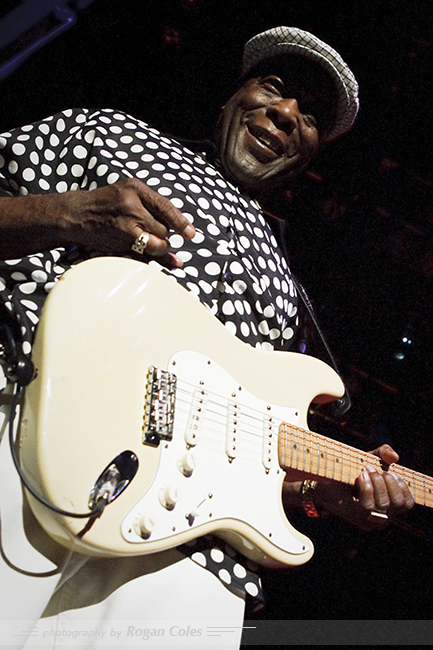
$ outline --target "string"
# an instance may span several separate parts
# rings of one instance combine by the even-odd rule
[[[228,434],[228,409],[235,404],[238,411],[236,430],[236,452],[233,457],[241,456],[246,460],[257,460],[257,447],[262,458],[264,451],[267,419],[272,418],[272,424],[276,433],[272,442],[274,449],[278,449],[278,437],[281,433],[280,429],[283,424],[284,441],[283,445],[287,463],[287,443],[300,445],[296,450],[297,460],[293,462],[293,448],[291,448],[291,459],[287,467],[353,484],[366,461],[378,468],[382,468],[381,460],[376,456],[284,421],[270,414],[243,403],[238,394],[229,397],[209,391],[203,386],[194,385],[182,379],[178,383],[177,396],[177,409],[181,403],[187,413],[194,413],[193,400],[195,395],[203,394],[203,406],[200,415],[207,422],[203,432],[197,443],[218,452],[225,453]],[[429,493],[433,502],[433,479],[420,473],[393,463],[391,470],[403,477],[411,485],[415,500],[427,504],[428,499],[427,488],[430,484]],[[418,499],[417,489],[423,491],[424,501]],[[295,440],[288,442],[287,429]],[[328,463],[332,463],[332,474],[329,473]],[[242,445],[238,447],[240,437]]]

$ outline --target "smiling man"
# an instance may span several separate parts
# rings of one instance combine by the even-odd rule
[[[0,256],[0,298],[21,332],[23,354],[30,355],[34,331],[46,294],[69,266],[91,255],[128,255],[170,274],[201,301],[234,334],[248,344],[267,351],[296,349],[299,314],[298,296],[288,265],[258,201],[302,171],[321,147],[350,130],[358,109],[357,84],[347,65],[333,49],[314,36],[297,28],[277,27],[255,37],[246,44],[240,86],[221,110],[214,143],[185,144],[130,116],[113,110],[70,109],[40,122],[12,130],[0,137]],[[179,623],[240,621],[248,594],[261,602],[260,582],[250,566],[226,544],[207,538],[191,546],[139,558],[99,559],[68,553],[50,540],[21,503],[21,489],[3,442],[1,459],[3,482],[2,529],[4,554],[0,564],[1,584],[8,584],[1,617],[36,622],[46,633],[43,648],[55,647],[55,633],[87,628],[88,620],[103,630],[120,629],[126,620],[131,630],[165,619],[169,628]],[[414,502],[405,483],[391,472],[381,473],[367,465],[358,479],[358,498],[334,485],[315,486],[309,481],[287,483],[286,504],[299,505],[316,494],[318,503],[361,527],[381,528],[393,516],[410,508]],[[388,464],[398,460],[398,455],[385,445],[375,452]],[[94,635],[92,642],[81,642],[80,648],[101,647],[105,643]],[[238,624],[236,636],[223,647],[238,647],[241,628]],[[25,525],[18,526],[16,514],[23,506]]]

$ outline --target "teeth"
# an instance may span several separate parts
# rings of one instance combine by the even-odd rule
[[[255,129],[251,132],[257,140],[272,151],[278,155],[282,154],[278,146],[272,138],[266,137],[266,133]]]

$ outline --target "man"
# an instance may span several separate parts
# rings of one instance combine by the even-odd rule
[[[305,168],[321,147],[350,130],[358,108],[356,79],[336,51],[309,33],[281,26],[254,37],[245,47],[241,85],[222,108],[213,142],[190,148],[127,115],[110,110],[71,110],[3,135],[0,142],[3,197],[0,201],[1,298],[21,327],[24,354],[30,353],[34,328],[47,292],[68,266],[94,254],[133,256],[175,276],[179,283],[196,295],[240,340],[266,350],[292,349],[299,323],[298,296],[285,259],[258,202]],[[19,605],[23,619],[37,625],[38,634],[45,633],[44,647],[54,647],[55,639],[94,621],[98,630],[121,629],[121,621],[130,620],[134,631],[142,620],[186,621],[190,618],[212,621],[241,620],[245,596],[260,596],[259,582],[250,569],[231,549],[212,540],[200,541],[197,546],[131,559],[99,560],[65,552],[48,539],[24,506],[24,523],[9,532],[19,510],[8,503],[2,505],[5,562],[0,567],[10,588],[3,618],[16,618]],[[286,505],[298,505],[313,493],[316,503],[363,527],[381,527],[390,517],[414,505],[407,485],[392,472],[379,473],[367,465],[358,479],[358,499],[338,486],[294,481],[286,483]],[[19,483],[2,444],[4,472],[19,493]],[[398,455],[385,445],[376,451],[386,464],[398,460]],[[80,640],[81,648],[104,644],[103,637],[94,635],[91,641]],[[240,627],[231,647],[239,644]]]

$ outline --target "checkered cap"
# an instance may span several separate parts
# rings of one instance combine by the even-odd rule
[[[331,77],[337,91],[337,103],[335,119],[332,125],[322,136],[322,141],[327,142],[334,140],[350,130],[352,126],[359,108],[358,91],[358,84],[352,72],[338,53],[331,47],[309,32],[292,27],[281,26],[266,31],[255,36],[245,44],[243,57],[242,72],[243,77],[257,64],[270,58],[286,54],[294,54],[317,62]]]

